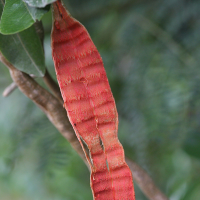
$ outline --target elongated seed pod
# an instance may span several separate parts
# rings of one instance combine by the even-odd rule
[[[115,103],[108,81],[101,56],[92,41],[85,27],[71,16],[65,8],[60,0],[53,4],[53,19],[52,42],[52,54],[55,66],[58,81],[64,102],[64,106],[67,111],[68,117],[83,148],[82,139],[89,149],[90,157],[85,153],[91,169],[91,186],[94,199],[99,200],[135,200],[135,197],[131,172],[125,161],[123,148],[118,139],[117,133],[118,131],[118,115]]]

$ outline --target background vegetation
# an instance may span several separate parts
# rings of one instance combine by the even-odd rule
[[[103,59],[112,90],[115,98],[119,114],[119,137],[124,147],[126,155],[134,160],[148,172],[162,191],[173,200],[198,200],[200,195],[200,69],[200,0],[116,0],[64,0],[71,14],[86,26]],[[75,200],[92,199],[89,183],[89,172],[85,165],[67,141],[62,137],[48,120],[43,112],[38,108],[17,89],[7,98],[0,97],[0,199],[5,200],[13,199],[18,200],[62,200],[66,199]],[[47,67],[55,80],[55,73],[51,56],[50,38],[51,26],[51,13],[47,12],[42,19],[45,30],[45,61]],[[0,69],[0,94],[12,82],[9,72],[6,67],[1,64]],[[146,199],[135,183],[136,194],[137,200],[146,200]],[[41,79],[36,79],[43,85]]]

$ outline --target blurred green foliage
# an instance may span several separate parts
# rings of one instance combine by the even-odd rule
[[[85,25],[100,53],[103,58],[108,77],[116,102],[119,114],[119,137],[124,147],[126,155],[134,160],[148,172],[159,187],[172,200],[198,200],[200,195],[200,69],[200,0],[154,0],[150,1],[144,0],[66,0],[64,1],[72,15]],[[75,200],[92,199],[89,183],[89,173],[85,165],[68,143],[46,118],[45,114],[20,92],[16,90],[7,98],[0,97],[0,199],[7,200],[11,199],[20,200],[61,200],[66,199]],[[55,79],[55,73],[51,56],[50,38],[51,24],[51,13],[49,12],[42,18],[45,31],[45,53],[46,65]],[[12,81],[5,66],[0,65],[0,94],[4,89]],[[138,200],[147,200],[135,183],[136,195]]]

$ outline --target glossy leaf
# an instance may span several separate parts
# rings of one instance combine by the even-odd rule
[[[18,69],[29,74],[33,74],[36,76],[40,77],[44,75],[45,69],[44,55],[41,43],[39,37],[36,32],[35,28],[32,26],[29,28],[19,33],[11,35],[4,35],[0,34],[0,50],[6,59],[11,63]]]
[[[0,28],[1,33],[4,34],[13,34],[24,30],[31,26],[36,20],[40,20],[44,14],[48,11],[48,8],[39,8],[31,7],[27,4],[21,0],[15,0],[9,1],[11,0],[6,0],[1,19]]]
[[[57,0],[22,0],[25,2],[29,5],[35,7],[45,7],[47,5],[52,3],[56,1]]]

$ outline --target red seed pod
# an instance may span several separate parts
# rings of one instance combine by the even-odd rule
[[[115,103],[108,81],[101,56],[92,41],[87,31],[84,26],[70,15],[63,5],[59,0],[53,4],[53,19],[52,42],[52,53],[58,81],[64,102],[64,106],[67,111],[68,117],[85,152],[81,139],[85,142],[90,152],[90,158],[85,154],[90,165],[91,171],[91,186],[93,193],[94,199],[99,200],[135,200],[135,197],[131,172],[125,161],[124,152],[123,148],[118,139],[117,133],[118,131],[118,115]]]

